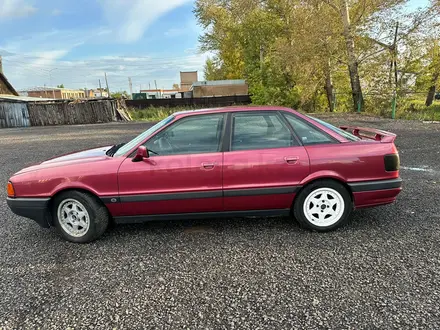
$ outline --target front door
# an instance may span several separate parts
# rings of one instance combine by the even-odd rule
[[[224,205],[226,211],[263,210],[290,209],[299,184],[309,173],[309,160],[307,152],[294,136],[292,130],[284,119],[277,111],[257,112],[232,112],[232,122],[229,152],[225,152],[223,165]]]
[[[151,138],[145,145],[149,151],[150,157],[140,162],[132,162],[132,158],[127,158],[120,167],[119,176],[120,199],[123,206],[124,216],[164,214],[172,214],[198,212],[215,212],[223,210],[222,186],[222,172],[223,154],[220,149],[224,126],[224,114],[209,114],[207,115],[199,115],[182,118]]]

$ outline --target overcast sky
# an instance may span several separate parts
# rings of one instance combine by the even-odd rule
[[[3,66],[5,74],[16,89],[20,90],[43,85],[52,86],[63,84],[69,88],[97,88],[99,78],[104,86],[104,73],[107,72],[110,90],[128,90],[128,77],[132,78],[134,91],[138,91],[140,87],[148,88],[149,82],[153,89],[155,79],[159,88],[171,88],[174,83],[179,83],[179,71],[199,70],[199,79],[203,78],[203,67],[207,54],[198,53],[198,36],[202,32],[193,15],[194,0],[16,0],[0,0],[0,54],[3,58]],[[424,6],[429,0],[411,0],[411,7]]]

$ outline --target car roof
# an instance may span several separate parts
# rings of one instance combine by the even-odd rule
[[[293,109],[285,107],[277,106],[235,106],[214,108],[210,108],[195,110],[190,110],[177,112],[172,115],[177,119],[200,114],[225,113],[231,112],[250,111],[287,111],[291,113],[295,114],[300,118],[306,121],[310,124],[318,128],[334,138],[339,141],[345,142],[348,141],[346,138],[322,124],[303,114]]]
[[[209,108],[194,110],[187,110],[174,113],[175,116],[183,117],[193,115],[200,114],[219,113],[227,112],[250,111],[277,111],[281,110],[294,111],[294,110],[286,107],[274,106],[233,106],[229,107]]]

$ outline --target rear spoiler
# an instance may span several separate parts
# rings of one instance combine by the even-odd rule
[[[341,126],[340,128],[351,133],[356,136],[363,139],[369,139],[381,142],[382,143],[390,143],[394,142],[396,138],[396,134],[381,130],[376,129],[359,127],[351,126]]]

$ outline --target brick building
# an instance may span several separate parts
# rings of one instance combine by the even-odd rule
[[[25,91],[29,97],[43,98],[66,99],[75,99],[86,98],[86,94],[84,90],[78,90],[62,88],[42,87],[38,87]],[[87,97],[93,97],[93,92],[90,90],[88,93]]]
[[[194,83],[198,81],[198,72],[196,71],[192,71],[188,72],[180,72],[180,81],[181,79],[180,86],[180,92],[188,92],[193,84]]]

